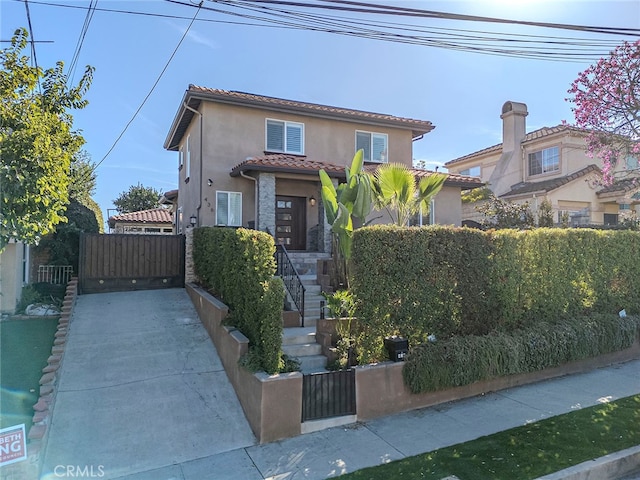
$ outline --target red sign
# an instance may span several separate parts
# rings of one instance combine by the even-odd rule
[[[27,455],[25,429],[25,425],[23,424],[1,429],[0,430],[0,466],[7,465],[27,459]]]

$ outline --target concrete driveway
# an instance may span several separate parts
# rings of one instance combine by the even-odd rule
[[[170,289],[85,295],[78,298],[71,323],[44,459],[42,478],[68,477],[70,473],[93,473],[93,477],[116,478],[161,469],[253,445],[257,443],[217,354],[184,289]]]

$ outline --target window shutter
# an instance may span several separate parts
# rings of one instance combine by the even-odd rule
[[[356,151],[363,149],[364,151],[364,161],[371,161],[371,134],[364,132],[356,132]]]
[[[302,126],[298,124],[293,124],[287,123],[286,128],[286,152],[303,154]]]
[[[284,152],[284,122],[280,122],[271,120],[267,120],[267,142],[266,149],[269,151],[273,151]]]

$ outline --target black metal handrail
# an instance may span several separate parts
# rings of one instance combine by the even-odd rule
[[[305,291],[306,290],[298,273],[290,258],[286,249],[283,244],[277,244],[275,253],[277,268],[276,274],[282,278],[285,286],[300,314],[301,320],[301,326],[304,327]]]

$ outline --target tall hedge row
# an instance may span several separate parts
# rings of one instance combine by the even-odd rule
[[[273,278],[276,268],[274,256],[275,248],[273,239],[269,234],[253,230],[213,227],[201,227],[194,231],[193,257],[195,272],[203,284],[230,307],[232,323],[249,339],[254,356],[260,358],[261,367],[268,373],[274,373],[278,371],[281,358],[282,312],[284,297],[284,287],[280,278]]]
[[[360,323],[359,348],[360,362],[367,362],[385,358],[382,339],[387,335],[398,334],[408,337],[411,345],[422,344],[430,333],[444,339],[457,335],[483,335],[496,330],[508,331],[532,326],[540,322],[551,322],[590,312],[616,313],[624,307],[629,313],[640,312],[640,233],[629,231],[601,231],[581,229],[538,229],[527,231],[503,230],[488,232],[464,228],[441,227],[401,228],[390,226],[373,226],[354,231],[350,286],[358,301],[357,315]]]

